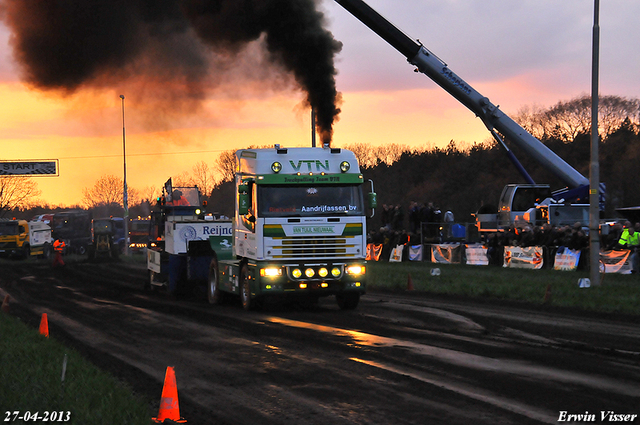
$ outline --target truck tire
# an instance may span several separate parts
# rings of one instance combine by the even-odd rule
[[[356,308],[359,302],[360,297],[360,293],[343,293],[339,294],[336,294],[336,301],[340,309],[345,310],[352,310]]]
[[[247,264],[242,264],[240,272],[240,295],[243,308],[247,311],[253,310],[255,307],[255,300],[251,296],[251,292],[249,275],[248,268]]]
[[[46,242],[43,246],[43,253],[37,257],[40,259],[49,259],[51,255],[51,249],[52,251],[51,244],[47,243]]]
[[[25,243],[23,246],[22,251],[19,256],[19,258],[24,259],[28,259],[30,256],[31,248],[30,250],[30,245]]]
[[[219,268],[217,258],[213,257],[210,264],[209,268],[208,283],[208,289],[207,293],[208,297],[208,302],[215,305],[222,304],[224,300],[224,293],[220,290],[219,283]]]

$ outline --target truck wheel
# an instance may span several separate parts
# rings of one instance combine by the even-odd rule
[[[336,300],[338,305],[340,309],[345,310],[351,310],[356,308],[359,302],[360,297],[360,293],[343,293],[341,294],[336,294]]]
[[[241,268],[240,275],[240,294],[243,308],[248,311],[255,308],[255,301],[251,297],[251,292],[249,276],[248,267],[245,263]]]
[[[52,249],[51,244],[47,243],[45,243],[43,249],[43,251],[42,258],[47,259],[48,259],[51,257]]]
[[[28,259],[30,256],[30,248],[29,244],[24,244],[23,247],[22,251],[20,254],[20,258],[23,259]]]
[[[224,298],[224,293],[220,290],[219,283],[219,271],[217,258],[213,257],[211,261],[209,269],[208,282],[208,302],[215,305],[223,303]]]

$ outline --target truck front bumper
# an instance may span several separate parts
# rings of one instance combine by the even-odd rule
[[[356,292],[363,294],[367,291],[365,282],[366,272],[364,261],[363,262],[323,264],[290,264],[284,265],[264,263],[256,265],[255,274],[258,293],[266,295],[273,294],[295,294],[317,296],[325,296],[338,294],[346,292]]]

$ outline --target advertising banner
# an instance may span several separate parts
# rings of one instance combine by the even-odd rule
[[[398,245],[391,251],[389,262],[402,262],[403,253],[404,245]]]
[[[412,261],[422,261],[423,257],[423,249],[422,245],[414,245],[409,247],[409,260]]]
[[[555,257],[554,266],[554,270],[571,271],[576,270],[579,262],[581,251],[577,250],[572,250],[565,247],[560,247],[556,253]]]
[[[537,269],[541,269],[543,265],[543,247],[528,247],[506,246],[504,248],[504,257],[503,268],[518,268]]]
[[[610,251],[601,251],[600,256],[601,261],[605,264],[605,273],[612,273],[631,274],[631,268],[630,251],[625,250],[617,251],[612,250]]]
[[[487,247],[481,244],[474,244],[470,245],[465,245],[466,264],[473,265],[488,265],[489,261],[487,255]]]
[[[381,254],[383,246],[382,244],[376,244],[370,243],[368,244],[367,245],[367,249],[366,260],[369,261],[379,261],[380,259]]]
[[[431,261],[434,263],[457,264],[461,263],[461,245],[457,244],[432,244],[431,247]]]

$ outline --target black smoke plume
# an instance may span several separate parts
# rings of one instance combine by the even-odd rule
[[[162,81],[163,90],[174,91],[173,96],[203,99],[210,90],[211,74],[216,72],[211,62],[232,61],[251,42],[258,40],[265,47],[268,60],[291,74],[306,93],[306,103],[316,109],[317,125],[323,142],[330,142],[333,124],[339,114],[340,94],[336,91],[334,58],[342,46],[324,26],[324,17],[317,7],[318,0],[0,0],[0,15],[12,32],[11,42],[14,56],[21,68],[24,80],[41,90],[56,90],[68,94],[85,87],[101,87],[128,79]],[[264,70],[256,69],[251,71],[259,76]]]

